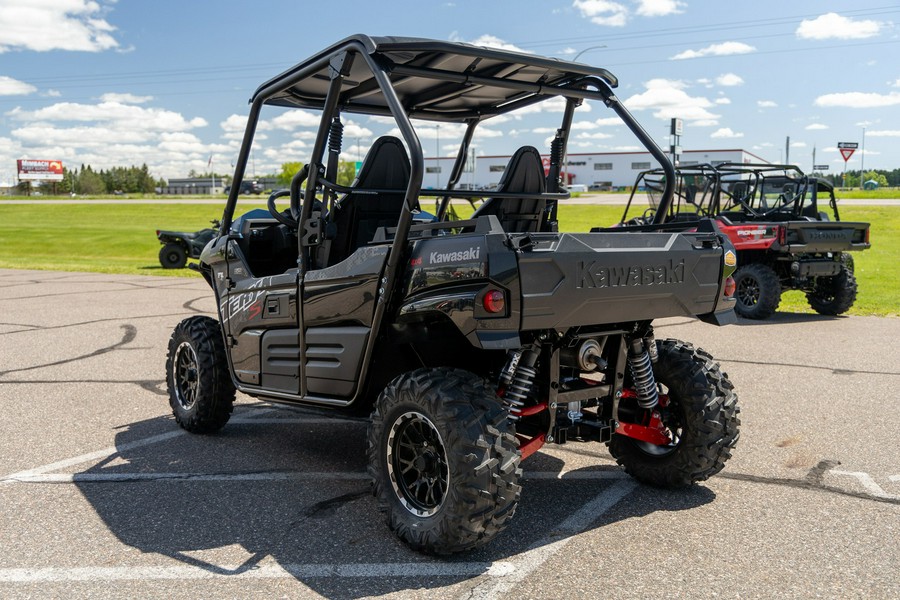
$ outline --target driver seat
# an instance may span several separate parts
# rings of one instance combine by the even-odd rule
[[[391,136],[382,136],[376,140],[365,157],[358,174],[351,187],[361,190],[350,192],[337,201],[329,219],[336,231],[327,257],[327,267],[344,260],[360,247],[370,242],[379,228],[396,226],[402,211],[406,191],[410,178],[410,162],[404,146],[398,138]],[[376,189],[392,191],[378,194],[364,191]]]
[[[496,215],[506,233],[538,232],[540,228],[541,218],[546,209],[547,200],[543,198],[489,198],[472,214],[472,219],[486,215]],[[497,192],[532,194],[543,194],[546,188],[546,184],[541,156],[537,149],[531,146],[524,146],[516,151],[510,160],[497,187]]]

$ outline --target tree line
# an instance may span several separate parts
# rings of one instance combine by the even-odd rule
[[[157,179],[152,176],[147,165],[124,167],[114,167],[107,170],[96,171],[89,165],[82,164],[79,169],[71,169],[63,168],[63,181],[43,182],[41,186],[41,190],[48,190],[52,194],[85,194],[126,193],[153,193],[157,188],[166,186],[166,181],[161,178]],[[29,181],[24,181],[19,184],[20,192],[28,194],[31,190],[34,183]]]
[[[867,170],[863,175],[862,182],[875,181],[879,187],[900,187],[900,168],[890,170],[877,169],[873,170]],[[816,174],[832,183],[836,187],[840,187],[843,185],[847,187],[860,187],[860,170],[847,170],[845,180],[843,172],[825,173],[818,173]]]

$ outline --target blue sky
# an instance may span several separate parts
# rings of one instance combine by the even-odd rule
[[[333,3],[278,0],[235,1],[107,0],[0,0],[0,184],[13,178],[17,158],[62,159],[68,167],[88,163],[96,168],[147,163],[156,176],[179,177],[191,170],[205,171],[211,156],[216,172],[229,172],[236,157],[249,97],[258,84],[328,45],[351,34],[400,35],[498,45],[561,58],[573,58],[610,69],[621,80],[617,93],[662,146],[668,144],[668,119],[679,116],[686,122],[681,145],[686,149],[743,148],[771,161],[784,160],[786,136],[791,136],[790,160],[809,170],[815,147],[817,164],[829,164],[832,172],[843,169],[837,142],[865,142],[865,168],[900,168],[900,59],[900,4],[886,0],[858,1],[733,2],[686,0],[485,0],[366,2],[347,0]],[[268,113],[251,164],[258,174],[276,170],[284,160],[305,160],[312,129],[308,118]],[[480,154],[505,154],[526,143],[547,151],[546,139],[559,120],[560,114],[547,110],[500,122],[495,119],[475,141]],[[579,108],[569,153],[636,149],[636,142],[602,105]],[[352,158],[391,126],[356,115],[347,124],[345,149]],[[452,154],[457,132],[445,126],[420,130],[427,156]],[[861,167],[861,149],[847,163],[850,169]]]

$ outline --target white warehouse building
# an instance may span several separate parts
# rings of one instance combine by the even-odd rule
[[[647,151],[641,152],[619,152],[571,153],[567,155],[566,171],[568,175],[568,184],[576,189],[622,189],[633,185],[638,173],[660,166]],[[498,184],[509,161],[510,155],[476,156],[473,169],[470,161],[467,165],[457,187],[461,189],[472,189],[491,188]],[[695,150],[683,151],[679,165],[686,166],[704,163],[715,165],[726,162],[749,163],[767,163],[770,162],[743,149],[727,149],[723,150]],[[456,157],[425,158],[425,170],[423,188],[445,188]],[[549,165],[549,154],[541,154],[546,170]]]

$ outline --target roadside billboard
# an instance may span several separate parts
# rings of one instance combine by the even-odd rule
[[[62,161],[56,160],[24,159],[19,159],[17,162],[18,180],[22,181],[35,180],[44,181],[62,181],[64,177]]]

